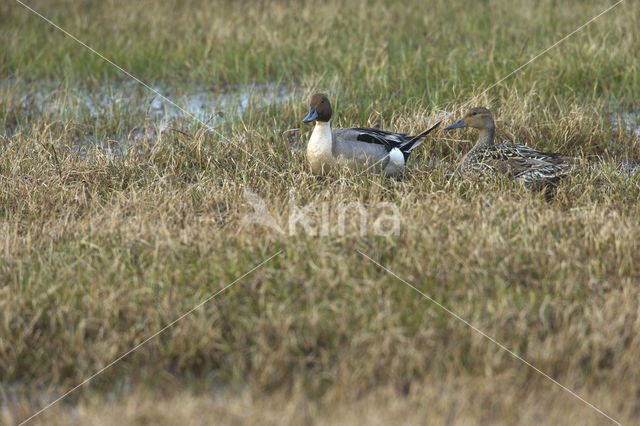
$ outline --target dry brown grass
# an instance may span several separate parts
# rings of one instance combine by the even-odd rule
[[[522,382],[507,374],[487,378],[431,377],[423,384],[415,385],[408,393],[401,393],[392,387],[379,388],[357,399],[343,399],[320,402],[304,398],[302,391],[289,394],[276,393],[257,399],[245,392],[231,398],[223,393],[197,395],[184,394],[171,398],[158,398],[136,394],[124,400],[79,405],[73,413],[56,407],[47,419],[36,419],[33,424],[61,425],[89,423],[98,426],[135,425],[166,425],[185,424],[196,425],[229,424],[233,425],[248,424],[288,425],[303,424],[360,424],[383,425],[400,422],[407,425],[484,424],[510,425],[515,424],[564,424],[599,425],[606,422],[587,405],[575,405],[575,399],[560,390],[548,389],[545,383],[534,383],[545,379]],[[628,389],[619,389],[614,392],[589,392],[586,397],[615,405],[614,401],[626,398]],[[638,413],[629,413],[632,420]]]
[[[584,170],[561,183],[552,203],[510,181],[474,182],[450,177],[473,135],[437,133],[416,154],[403,181],[338,171],[322,179],[310,174],[303,155],[290,146],[304,147],[308,129],[294,142],[281,135],[304,115],[307,96],[320,85],[336,99],[336,125],[355,125],[378,120],[386,127],[415,132],[439,116],[451,120],[462,112],[469,97],[517,62],[529,24],[538,30],[537,48],[604,8],[604,2],[584,2],[570,10],[544,1],[539,10],[559,12],[540,16],[533,6],[511,7],[497,1],[489,3],[513,23],[488,32],[482,13],[459,15],[459,21],[431,19],[431,43],[417,51],[415,25],[398,28],[391,23],[427,17],[424,7],[401,9],[376,1],[370,10],[380,12],[389,43],[371,65],[335,41],[325,41],[335,56],[325,67],[339,70],[336,76],[307,68],[319,51],[304,48],[304,24],[330,15],[332,3],[294,13],[288,1],[266,10],[248,12],[246,36],[257,48],[247,54],[245,42],[215,44],[220,60],[208,77],[238,83],[244,67],[249,75],[282,45],[291,62],[265,66],[263,78],[301,76],[282,102],[267,107],[252,103],[241,117],[227,116],[218,128],[229,141],[201,132],[187,119],[170,123],[195,137],[172,131],[136,140],[122,135],[149,124],[145,113],[111,108],[96,117],[85,114],[42,115],[22,104],[18,83],[9,81],[0,91],[1,120],[7,133],[0,137],[0,422],[11,424],[25,418],[275,252],[282,254],[34,420],[36,424],[384,423],[487,424],[575,423],[602,424],[606,419],[459,322],[357,253],[360,249],[621,422],[633,423],[640,413],[639,321],[640,283],[640,213],[638,176],[616,170],[621,161],[640,157],[636,134],[613,130],[607,119],[615,95],[615,108],[626,109],[638,96],[638,77],[624,52],[637,52],[636,4],[589,29],[567,47],[574,55],[544,58],[529,75],[476,101],[496,109],[501,138],[579,156],[585,165],[597,161],[601,168]],[[287,224],[291,197],[320,216],[325,202],[331,217],[329,236],[281,233],[260,225],[240,226],[251,209],[244,192],[248,189],[260,196],[278,224]],[[358,201],[375,215],[380,201],[395,204],[402,221],[399,236],[360,235],[358,215],[349,216],[343,235],[336,226],[337,203]],[[43,69],[30,69],[27,52],[7,51],[4,73],[57,76],[60,50],[43,53]],[[169,16],[137,13],[143,28],[175,27],[189,23],[196,3]],[[505,65],[464,49],[474,33],[473,45],[493,47],[513,38]],[[137,148],[119,157],[96,145],[79,155],[77,142],[87,135],[114,144],[134,143]],[[245,11],[228,5],[214,19],[213,34],[236,33],[219,23],[226,12],[234,23]],[[601,68],[630,65],[629,74],[601,82],[591,73]],[[333,16],[328,28],[343,29],[373,12],[357,9],[352,17]],[[185,46],[165,40],[181,59],[200,46],[184,27]],[[376,45],[381,29],[360,26],[350,39]],[[152,53],[148,70],[135,61],[129,65],[150,77],[167,77]],[[426,56],[449,58],[423,75],[417,66]],[[114,39],[104,38],[104,45],[126,54],[125,29]],[[139,61],[162,33],[141,35]],[[31,26],[12,9],[16,22],[0,21],[12,33]],[[206,63],[195,60],[181,75],[202,74]],[[413,52],[420,62],[391,60]],[[124,12],[108,8],[100,12],[113,19]],[[447,17],[451,9],[438,1],[436,10]],[[90,29],[71,14],[66,23]],[[99,24],[87,38],[105,36]],[[620,44],[607,50],[612,35],[619,35]],[[98,63],[86,62],[87,70],[104,71]],[[246,59],[250,65],[232,65],[234,56]],[[326,31],[314,27],[312,41]],[[81,69],[80,57],[66,65]],[[32,29],[31,43],[43,34]],[[465,34],[450,33],[451,23]]]

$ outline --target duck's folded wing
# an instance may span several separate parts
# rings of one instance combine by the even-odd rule
[[[388,152],[395,147],[399,147],[407,142],[407,133],[393,133],[378,129],[362,128],[353,128],[352,130],[358,133],[357,140],[368,143],[381,144],[387,147]]]
[[[507,157],[512,158],[516,158],[531,162],[533,164],[545,164],[572,163],[574,159],[557,153],[543,151],[523,145],[507,143],[500,145],[495,145],[498,147],[502,146],[503,150]]]
[[[367,132],[363,132],[355,128],[348,128],[344,129],[337,129],[333,131],[333,155],[338,158],[339,157],[363,163],[373,164],[379,162],[380,166],[384,167],[389,160],[388,155],[389,150],[384,139],[378,138],[375,134]]]
[[[573,162],[571,158],[563,156],[559,154],[546,152],[522,145],[513,144],[496,145],[491,152],[494,159],[502,160],[503,168],[515,177],[522,179],[526,182],[530,183],[554,179],[566,175],[571,170]]]
[[[561,178],[569,174],[572,169],[571,165],[565,163],[557,165],[548,164],[538,167],[528,168],[523,170],[515,175],[515,178],[523,180],[527,184],[539,185],[552,184]]]
[[[381,138],[392,140],[397,140],[395,141],[401,142],[406,141],[408,137],[408,133],[396,133],[374,128],[368,128],[356,127],[349,129],[365,134],[370,134],[375,135]]]

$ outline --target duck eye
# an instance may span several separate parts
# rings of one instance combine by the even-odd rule
[[[470,115],[474,116],[478,113],[476,112],[472,112],[472,114]]]

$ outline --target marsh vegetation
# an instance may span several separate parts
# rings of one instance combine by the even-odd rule
[[[465,326],[357,253],[367,254],[619,421],[631,424],[640,414],[640,318],[640,175],[633,166],[640,157],[638,118],[640,91],[640,4],[627,1],[484,95],[483,90],[610,5],[612,1],[386,1],[350,2],[104,1],[32,0],[29,5],[191,113],[182,113],[12,0],[0,3],[0,407],[0,423],[11,424],[21,421],[279,250],[281,254],[36,418],[32,424],[327,423],[394,422],[446,424],[604,423],[606,418]],[[335,127],[370,125],[415,134],[437,119],[454,120],[473,104],[494,110],[501,139],[576,156],[588,167],[559,183],[553,202],[504,178],[483,183],[450,175],[473,141],[472,131],[434,132],[412,155],[403,180],[338,171],[322,178],[311,175],[303,153],[311,127],[300,127],[311,92],[331,94]],[[398,235],[361,234],[358,215],[347,217],[342,234],[281,233],[261,225],[240,226],[251,209],[246,190],[257,194],[277,223],[287,223],[292,195],[300,206],[355,202],[367,207],[392,202],[402,219]]]

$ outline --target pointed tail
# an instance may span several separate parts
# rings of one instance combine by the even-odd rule
[[[433,126],[427,130],[415,136],[414,136],[400,147],[401,151],[407,155],[414,149],[420,145],[423,141],[426,136],[441,124],[441,120]]]

